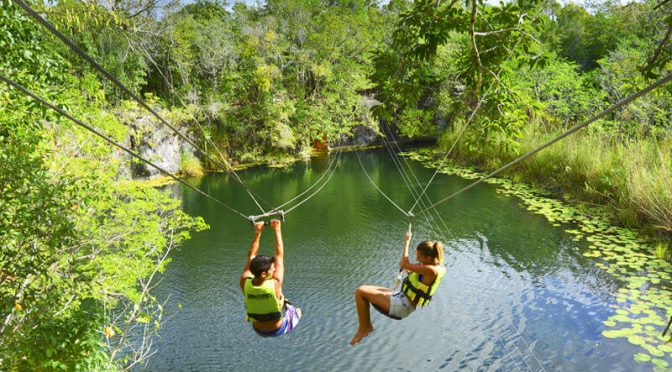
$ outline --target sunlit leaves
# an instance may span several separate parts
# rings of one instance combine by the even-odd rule
[[[144,288],[145,281],[166,266],[165,253],[189,236],[185,230],[205,228],[204,222],[181,213],[179,202],[150,187],[116,182],[122,161],[115,149],[2,83],[0,87],[0,201],[0,308],[4,321],[0,328],[0,369],[37,370],[52,369],[113,370],[134,357],[127,327],[110,313],[113,308],[119,314],[130,309],[150,313],[154,322],[145,323],[155,328],[159,325],[161,306]],[[80,71],[72,73],[76,68],[43,45],[42,30],[22,16],[17,7],[2,5],[0,29],[12,33],[11,45],[0,39],[0,49],[3,53],[0,70],[75,116],[83,119],[120,142],[128,137],[128,131],[111,112],[104,110],[107,103],[102,84],[95,75]],[[122,351],[123,359],[111,358],[112,350]],[[113,339],[116,344],[105,343]]]

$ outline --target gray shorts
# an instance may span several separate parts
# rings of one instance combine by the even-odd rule
[[[406,317],[412,313],[415,309],[410,302],[404,293],[398,292],[390,296],[390,304],[389,315],[402,319]]]

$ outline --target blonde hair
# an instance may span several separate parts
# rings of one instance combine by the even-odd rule
[[[416,248],[422,255],[429,257],[435,258],[440,265],[443,261],[443,251],[444,247],[440,241],[435,241],[428,240],[420,242]]]

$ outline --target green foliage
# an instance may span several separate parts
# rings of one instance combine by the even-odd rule
[[[551,126],[568,128],[587,118],[591,113],[596,112],[604,107],[604,93],[593,88],[590,76],[580,74],[576,65],[552,57],[544,69],[534,69],[523,66],[512,71],[509,76],[515,86],[516,92],[523,92],[538,102],[540,107],[536,107],[537,114],[543,118],[544,122]]]
[[[161,306],[149,291],[155,273],[164,269],[169,251],[188,237],[188,231],[206,228],[201,219],[189,217],[180,210],[179,203],[164,193],[145,186],[115,182],[121,162],[118,154],[105,143],[3,84],[0,88],[0,184],[0,313],[4,323],[0,326],[0,370],[112,370],[126,367],[143,358],[142,340],[130,336],[140,324],[150,335],[157,330],[161,319]],[[102,109],[106,103],[101,84],[94,75],[83,73],[78,77],[72,74],[74,67],[42,43],[42,30],[23,16],[17,5],[4,1],[0,14],[0,33],[12,34],[11,42],[0,41],[0,72],[18,81],[48,100],[54,102],[73,115],[84,119],[117,140],[127,137],[128,131],[109,113]],[[144,314],[149,314],[155,322],[137,323],[148,318]]]
[[[204,171],[202,166],[200,162],[193,154],[184,152],[180,154],[180,171],[184,174],[191,177],[204,175]]]
[[[179,208],[179,202],[156,190],[132,184],[111,183],[117,171],[113,169],[100,170],[99,162],[82,158],[67,162],[71,155],[43,140],[40,131],[32,123],[31,116],[40,116],[39,109],[26,115],[15,104],[27,105],[20,100],[3,100],[2,104],[11,114],[0,118],[3,166],[0,172],[3,207],[0,223],[2,298],[0,312],[8,322],[1,328],[3,367],[33,370],[59,368],[89,370],[130,363],[135,356],[128,338],[139,312],[154,313],[156,319],[160,319],[160,306],[147,290],[147,283],[157,271],[162,271],[166,263],[166,252],[188,237],[187,231],[205,228],[203,222],[185,215]],[[102,331],[114,319],[119,319],[115,325],[121,330],[112,344],[104,342]],[[66,148],[88,138],[81,132],[73,144],[63,138],[59,144]],[[67,168],[47,167],[46,156],[52,157],[55,164],[67,164]],[[123,305],[125,316],[113,318],[111,310]],[[17,93],[2,91],[4,96]],[[122,359],[114,358],[121,351]],[[107,149],[107,156],[115,156]],[[45,135],[56,134],[46,130]]]
[[[549,41],[559,55],[575,62],[587,70],[595,68],[597,64],[597,60],[604,56],[607,51],[613,48],[620,35],[608,31],[617,31],[609,28],[609,19],[606,18],[606,14],[601,12],[594,16],[581,6],[571,3],[560,8],[555,15],[556,20],[552,34],[553,39]]]
[[[515,94],[499,91],[508,88],[499,80],[506,63],[517,62],[516,67],[529,63],[539,63],[541,53],[535,39],[531,36],[537,29],[539,22],[527,14],[537,11],[538,2],[519,2],[490,6],[475,2],[467,3],[465,8],[456,2],[415,1],[411,8],[400,15],[391,47],[380,51],[377,56],[374,78],[384,103],[377,110],[380,118],[400,120],[414,116],[401,113],[405,110],[420,110],[430,111],[437,106],[436,115],[444,115],[455,124],[463,122],[477,107],[480,112],[476,130],[480,133],[496,132],[503,135],[507,147],[514,144],[511,139],[515,139],[525,118],[521,109],[504,115],[504,108],[514,108],[518,98]],[[402,132],[412,134],[424,132],[425,128],[409,129],[417,120],[402,124],[405,128]],[[478,103],[479,97],[486,92],[493,95],[482,108]]]
[[[413,2],[412,8],[400,14],[397,28],[394,33],[394,45],[402,48],[404,54],[411,59],[428,59],[435,55],[438,47],[446,43],[452,32],[459,32],[465,30],[469,27],[469,15],[467,10],[454,2],[438,2],[430,0],[422,0]]]
[[[362,119],[363,109],[358,103],[363,91],[372,87],[368,77],[371,52],[379,45],[382,35],[389,29],[382,13],[365,2],[345,5],[332,4],[323,8],[321,3],[304,0],[270,2],[263,8],[251,8],[241,5],[228,12],[221,4],[205,1],[187,5],[163,18],[159,24],[166,34],[154,60],[167,62],[172,79],[176,92],[201,106],[211,129],[232,148],[232,155],[239,157],[246,153],[303,153],[315,138],[337,138],[356,124],[367,124]],[[172,92],[163,92],[168,99]]]
[[[641,49],[647,51],[648,59],[640,68],[645,67],[650,73],[655,66],[662,67],[670,60],[669,39],[664,36],[668,31],[670,26],[670,18],[666,11],[654,10],[659,1],[646,1],[644,2],[633,2],[623,6],[612,2],[605,2],[596,6],[591,12],[579,5],[571,3],[561,6],[556,3],[548,9],[545,15],[555,20],[544,23],[546,27],[540,34],[541,39],[560,56],[576,62],[584,70],[592,70],[599,66],[598,61],[604,58],[620,44],[623,39],[636,38],[650,45]],[[652,47],[657,44],[661,47],[661,53],[654,55]]]
[[[56,28],[72,40],[80,48],[89,55],[132,91],[137,93],[146,82],[146,73],[148,66],[140,51],[141,47],[135,39],[135,33],[140,29],[149,27],[138,22],[139,18],[130,18],[122,9],[111,9],[95,2],[82,2],[67,0],[57,2],[56,6],[43,7],[48,20],[54,24]],[[92,67],[82,64],[80,59],[63,44],[54,40],[52,45],[65,56],[72,56],[72,63],[81,66],[89,71],[94,71]],[[109,91],[118,100],[124,98],[121,92],[115,87],[109,85]],[[54,36],[46,36],[40,38],[49,40]]]
[[[643,88],[650,83],[650,79],[642,74],[641,68],[646,62],[647,56],[641,49],[642,41],[634,38],[623,39],[621,44],[606,57],[599,61],[601,73],[599,77],[600,85],[607,95],[607,99],[611,104],[619,101]],[[672,89],[668,86],[659,89],[629,105],[623,110],[619,111],[605,127],[612,129],[620,136],[641,138],[651,136],[659,138],[669,132],[670,126],[669,113],[671,108]]]
[[[410,138],[415,137],[420,137],[435,134],[432,130],[433,128],[431,121],[431,112],[423,110],[407,109],[399,116],[399,129],[402,135]]]

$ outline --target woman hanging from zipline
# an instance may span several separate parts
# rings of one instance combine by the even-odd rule
[[[297,326],[301,317],[301,310],[296,308],[285,299],[282,290],[284,275],[284,246],[281,231],[281,221],[274,219],[269,223],[275,234],[275,257],[257,255],[261,234],[264,227],[264,222],[254,222],[254,236],[249,250],[245,267],[240,279],[240,285],[245,298],[247,320],[252,322],[252,326],[256,333],[264,337],[279,336],[288,333]]]
[[[441,265],[443,258],[443,245],[437,241],[423,241],[416,247],[416,258],[419,263],[410,263],[408,255],[411,236],[410,226],[405,235],[405,240],[400,267],[409,273],[403,283],[400,291],[395,293],[393,289],[375,286],[363,285],[357,288],[355,295],[359,326],[356,333],[350,341],[350,345],[354,345],[369,334],[374,329],[370,318],[370,304],[380,312],[389,317],[398,320],[405,318],[413,312],[417,306],[426,306],[437,288],[446,271],[445,267]]]

